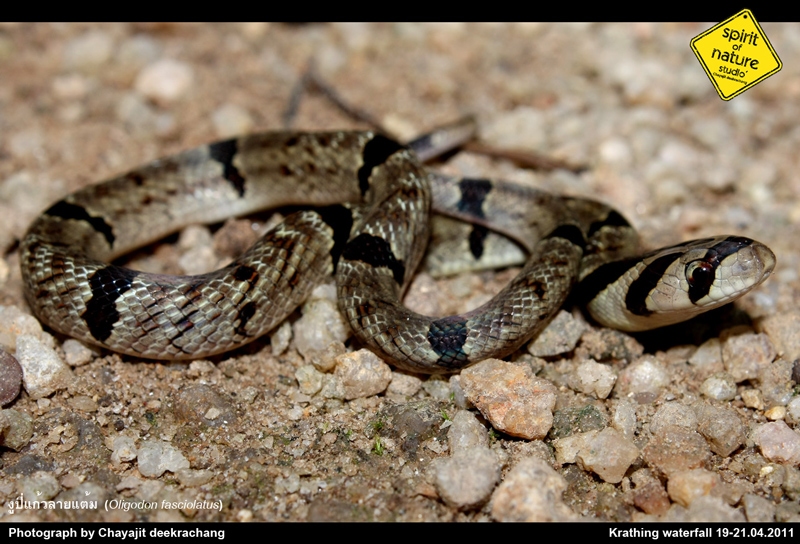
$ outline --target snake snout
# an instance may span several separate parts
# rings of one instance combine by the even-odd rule
[[[754,267],[759,273],[757,283],[761,283],[769,277],[775,268],[777,260],[775,254],[766,246],[758,242],[753,242],[751,248],[753,253]]]

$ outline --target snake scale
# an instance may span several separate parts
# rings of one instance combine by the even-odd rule
[[[84,188],[55,203],[35,220],[21,244],[21,265],[27,301],[42,321],[61,333],[126,354],[154,359],[192,359],[228,351],[255,339],[283,321],[323,278],[335,272],[340,309],[359,340],[398,368],[425,373],[452,372],[483,359],[508,355],[538,333],[558,310],[578,282],[590,314],[601,324],[633,331],[671,324],[730,301],[762,282],[774,269],[775,257],[765,245],[739,236],[723,236],[690,242],[638,257],[636,232],[618,212],[593,200],[557,196],[501,181],[450,178],[424,169],[412,150],[373,132],[271,132],[218,142],[162,159],[105,182]],[[468,241],[471,252],[479,258],[487,226],[516,238],[531,254],[518,276],[489,303],[466,314],[441,318],[424,317],[405,308],[399,301],[425,251],[431,209],[479,224]],[[292,214],[226,268],[193,277],[150,274],[108,264],[121,255],[193,223],[210,223],[262,209],[303,203],[317,207]]]

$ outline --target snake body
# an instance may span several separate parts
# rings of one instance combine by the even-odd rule
[[[321,280],[335,271],[340,309],[359,340],[398,367],[424,373],[451,372],[485,358],[506,356],[541,331],[579,281],[590,314],[603,324],[633,331],[673,323],[735,299],[763,281],[773,270],[776,258],[766,246],[744,237],[724,236],[692,242],[636,258],[637,233],[617,211],[592,200],[557,196],[499,181],[451,178],[425,170],[412,151],[383,136],[368,132],[272,132],[218,142],[162,159],[108,181],[79,190],[56,203],[35,220],[21,244],[21,266],[27,300],[41,320],[59,332],[130,355],[159,359],[192,359],[228,351],[257,338],[284,320]],[[471,252],[479,258],[486,226],[517,239],[531,254],[520,274],[488,304],[462,315],[434,319],[409,311],[399,301],[425,251],[432,203],[435,210],[479,224],[469,242]],[[262,209],[303,203],[318,207],[294,213],[228,266],[211,273],[194,276],[169,276],[139,272],[110,264],[118,256],[193,223],[210,223]]]

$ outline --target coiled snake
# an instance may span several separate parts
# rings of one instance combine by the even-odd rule
[[[671,324],[730,301],[762,282],[774,269],[775,257],[765,245],[737,236],[724,236],[686,243],[636,258],[636,234],[619,212],[591,200],[556,196],[500,181],[449,178],[425,170],[410,150],[385,137],[368,132],[273,132],[218,142],[154,162],[112,180],[80,190],[55,203],[34,222],[21,244],[21,267],[28,302],[41,320],[57,331],[125,354],[156,359],[192,359],[227,351],[253,340],[283,321],[318,282],[335,270],[340,308],[359,340],[398,367],[424,373],[451,372],[482,359],[507,355],[539,332],[579,281],[590,314],[602,324],[633,331]],[[519,240],[531,254],[520,274],[488,304],[466,314],[442,318],[424,317],[406,309],[398,302],[425,250],[432,202],[436,210],[495,228]],[[263,209],[300,203],[321,207],[292,214],[235,261],[221,270],[197,276],[170,276],[142,273],[106,263],[129,251],[189,224],[213,222]],[[479,257],[483,231],[469,241],[473,253]]]

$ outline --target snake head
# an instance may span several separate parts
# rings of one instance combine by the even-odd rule
[[[769,277],[776,264],[776,257],[768,247],[751,239],[729,235],[707,249],[701,248],[690,250],[679,261],[684,264],[684,275],[686,284],[682,286],[688,294],[689,302],[696,306],[713,308],[726,303],[746,293]],[[684,301],[683,306],[688,306]]]
[[[587,303],[587,308],[596,321],[604,325],[632,332],[647,330],[677,323],[728,303],[747,293],[769,277],[776,265],[776,256],[767,246],[751,239],[738,236],[717,236],[688,242],[655,251],[634,262]]]

